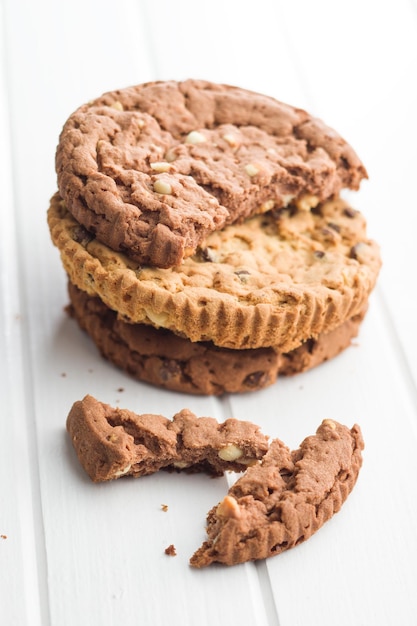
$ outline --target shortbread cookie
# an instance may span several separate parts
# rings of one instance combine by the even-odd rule
[[[209,233],[250,215],[295,203],[309,208],[346,187],[357,189],[367,172],[353,149],[333,130],[304,111],[279,102],[269,97],[234,87],[193,80],[181,82],[153,82],[108,93],[82,106],[72,114],[65,124],[57,146],[56,163],[59,190],[73,216],[112,249],[123,252],[140,263],[168,268],[180,264],[183,258],[193,254]]]
[[[271,385],[279,377],[306,371],[335,356],[350,345],[352,339],[357,335],[364,313],[356,316],[329,333],[307,341],[300,347],[287,354],[281,354],[272,348],[234,350],[216,347],[211,343],[192,342],[163,329],[158,329],[142,324],[129,324],[122,320],[97,297],[90,296],[69,282],[68,288],[71,304],[67,310],[77,321],[81,328],[88,333],[104,357],[139,380],[172,390],[195,394],[219,395],[228,392],[241,392],[254,391]]]
[[[187,409],[182,410],[170,420],[160,415],[150,414],[138,415],[126,409],[114,408],[88,395],[82,400],[74,403],[67,417],[67,428],[81,465],[94,482],[106,481],[129,475],[136,477],[147,475],[162,469],[204,471],[213,475],[220,475],[229,470],[241,472],[261,458],[268,449],[268,438],[260,432],[259,427],[251,423],[231,418],[220,424],[212,417],[197,417]]]
[[[218,346],[236,349],[274,346],[280,352],[291,351],[307,340],[331,331],[362,311],[375,284],[381,263],[378,245],[367,237],[365,220],[360,212],[353,210],[343,199],[334,199],[316,207],[313,211],[285,209],[252,218],[211,234],[197,254],[187,259],[176,269],[163,269],[142,266],[101,243],[72,217],[57,193],[52,199],[48,214],[48,219],[52,240],[59,249],[62,261],[72,283],[91,295],[97,295],[109,307],[132,323],[146,323],[158,328],[166,328],[193,341],[211,341]]]
[[[296,452],[291,452],[280,440],[274,440],[260,464],[249,468],[243,476],[234,484],[225,498],[209,512],[207,520],[208,539],[193,556],[190,561],[191,565],[200,568],[215,562],[231,565],[251,560],[262,559],[276,555],[305,541],[339,510],[355,485],[362,462],[361,452],[364,446],[359,426],[355,425],[351,430],[331,420],[324,420],[314,436],[307,437]]]

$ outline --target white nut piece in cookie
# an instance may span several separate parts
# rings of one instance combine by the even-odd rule
[[[192,144],[197,144],[202,143],[206,141],[206,137],[201,133],[198,131],[192,131],[186,136],[185,141],[185,143]]]
[[[304,211],[308,211],[312,208],[314,208],[318,205],[319,201],[319,199],[316,195],[310,194],[306,194],[297,200],[296,205],[298,209]]]
[[[336,424],[333,420],[329,419],[325,419],[322,421],[322,425],[325,426],[327,426],[333,430],[337,429],[336,428]]]
[[[151,169],[157,172],[166,172],[171,171],[172,167],[168,161],[159,161],[157,162],[150,163],[150,165]]]
[[[260,206],[260,212],[263,213],[267,212],[273,209],[275,205],[275,201],[271,199],[266,201]]]
[[[256,176],[259,172],[260,171],[259,166],[253,163],[248,163],[250,164],[245,165],[244,169],[249,176],[252,177]]]
[[[238,146],[239,144],[239,142],[237,138],[234,134],[230,133],[227,133],[223,135],[223,139],[228,143],[230,147],[234,148]]]
[[[295,196],[294,194],[286,194],[282,196],[282,198],[283,206],[286,207],[294,200]]]
[[[170,163],[176,160],[177,159],[177,155],[174,151],[174,150],[170,148],[167,151],[165,154],[165,160]]]
[[[190,465],[189,463],[182,461],[177,461],[173,463],[173,466],[177,468],[178,469],[184,469]]]
[[[238,459],[243,456],[243,451],[239,447],[234,444],[227,444],[225,447],[219,450],[218,455],[222,460],[231,462]]]
[[[219,517],[230,518],[240,518],[240,511],[239,506],[235,498],[227,494],[217,507],[216,512]]]
[[[117,478],[127,474],[130,470],[131,468],[131,464],[129,464],[129,465],[122,469],[117,471],[114,473],[114,477]]]
[[[145,311],[146,315],[153,324],[157,327],[165,327],[167,324],[169,317],[167,314],[163,313],[156,313],[156,312],[145,309]]]
[[[168,195],[172,194],[172,189],[171,185],[167,182],[161,179],[159,179],[154,182],[153,187],[153,188],[155,192],[161,194]]]
[[[111,104],[111,108],[112,108],[119,111],[123,111],[124,109],[123,105],[120,101],[116,101]]]

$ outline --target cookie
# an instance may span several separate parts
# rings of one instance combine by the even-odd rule
[[[298,450],[291,452],[280,440],[274,440],[260,464],[249,468],[245,473],[231,488],[227,496],[209,512],[207,519],[207,539],[191,558],[190,565],[199,568],[207,566],[214,562],[230,565],[274,556],[305,541],[340,509],[355,485],[362,462],[363,441],[360,429],[357,425],[350,429],[332,420],[324,420],[314,436],[307,437]]]
[[[138,415],[127,409],[114,408],[88,395],[82,400],[74,403],[67,417],[66,426],[81,465],[94,482],[108,481],[126,475],[137,477],[151,474],[161,469],[173,470],[204,471],[213,475],[221,475],[226,471],[241,472],[264,455],[268,448],[268,438],[260,432],[259,427],[251,423],[231,418],[220,424],[212,417],[197,417],[187,409],[183,409],[170,420],[160,415],[152,414]]]
[[[204,248],[172,270],[143,266],[104,245],[75,220],[59,196],[54,194],[48,212],[48,222],[53,242],[59,248],[62,262],[72,283],[91,295],[97,295],[109,307],[133,323],[143,323],[170,330],[195,342],[211,341],[218,346],[234,349],[272,347],[281,352],[289,352],[309,339],[333,330],[363,310],[376,281],[381,263],[378,245],[367,237],[365,220],[361,213],[352,209],[344,200],[337,198],[317,206],[314,210],[284,209],[251,218],[240,224],[234,224],[213,233],[207,238]]]
[[[194,80],[180,82],[153,82],[107,93],[77,109],[66,122],[61,132],[56,154],[56,168],[59,191],[74,217],[111,249],[122,252],[139,263],[167,268],[179,265],[185,257],[192,255],[211,232],[260,212],[293,204],[309,208],[346,188],[357,189],[362,179],[367,176],[365,168],[351,147],[333,130],[306,112],[266,96],[235,87]]]
[[[96,345],[102,356],[137,379],[167,389],[195,394],[218,395],[229,392],[242,392],[253,391],[270,386],[279,377],[306,371],[335,356],[350,345],[352,339],[357,335],[364,313],[357,315],[326,335],[321,335],[316,339],[311,339],[290,353],[282,354],[272,348],[237,350],[216,347],[212,343],[192,342],[163,329],[156,329],[146,324],[129,324],[122,320],[97,297],[90,296],[69,282],[68,288],[70,299],[69,313],[88,334]]]

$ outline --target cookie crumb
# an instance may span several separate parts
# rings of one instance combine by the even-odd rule
[[[165,554],[169,556],[176,556],[177,554],[175,546],[172,544],[165,549]]]
[[[161,504],[161,507],[162,511],[167,512],[168,510],[168,505],[166,504]]]
[[[122,387],[119,387],[117,390],[117,392],[121,393],[125,391],[126,390]]]
[[[61,377],[65,378],[67,376],[66,372],[62,372],[61,375]]]
[[[7,539],[7,535],[3,534],[2,535],[1,533],[0,538],[4,540]]]

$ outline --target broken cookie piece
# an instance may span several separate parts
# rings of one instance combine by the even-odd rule
[[[227,496],[209,512],[207,519],[207,532],[208,538],[190,559],[190,564],[198,569],[216,562],[232,565],[252,560],[262,559],[276,555],[305,541],[339,510],[355,485],[362,462],[361,452],[364,445],[359,425],[355,425],[350,429],[332,420],[324,420],[317,430],[316,434],[305,439],[298,450],[292,452],[277,438],[271,444],[269,450],[260,463],[247,469],[245,473],[231,488]]]
[[[241,472],[264,456],[268,448],[268,438],[260,432],[259,427],[251,423],[231,418],[220,424],[212,417],[197,417],[187,409],[183,409],[170,420],[160,415],[150,414],[138,415],[126,409],[114,408],[88,395],[82,400],[74,403],[67,418],[67,428],[82,466],[94,482],[106,481],[129,475],[137,477],[153,473],[161,469],[196,471],[205,471],[212,475],[221,475],[227,470]]]

